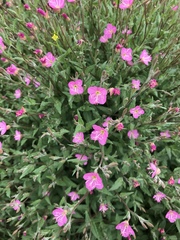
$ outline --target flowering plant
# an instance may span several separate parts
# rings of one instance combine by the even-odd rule
[[[55,240],[59,239],[104,240],[138,239],[143,240],[152,239],[156,240],[163,239],[176,240],[180,239],[180,163],[179,158],[180,136],[180,103],[179,99],[180,59],[179,30],[179,0],[168,1],[120,0],[111,1],[89,0],[41,0],[17,1],[11,0],[0,3],[0,59],[1,63],[0,74],[1,91],[0,96],[0,188],[1,200],[0,235],[2,239],[26,239]]]

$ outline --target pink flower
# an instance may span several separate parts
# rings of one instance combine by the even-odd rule
[[[71,81],[68,83],[69,91],[71,95],[75,95],[82,94],[84,90],[82,86],[82,82],[83,83],[81,79],[78,79],[74,81]]]
[[[122,34],[127,34],[128,35],[132,34],[132,30],[128,30],[126,27],[122,32]]]
[[[139,90],[140,88],[140,80],[137,80],[133,79],[132,82],[132,88]]]
[[[139,136],[138,130],[134,129],[135,130],[129,130],[127,136],[128,134],[129,139],[137,139]]]
[[[151,178],[154,178],[155,176],[160,174],[161,172],[159,168],[157,167],[156,166],[154,163],[150,163],[148,168],[146,169],[151,170],[152,170],[151,174]]]
[[[115,48],[115,52],[120,52],[122,47],[124,46],[121,44],[117,44]]]
[[[178,184],[180,184],[180,177],[178,180]]]
[[[101,125],[104,127],[108,127],[108,126],[112,120],[112,118],[111,117],[107,117],[105,120],[105,122]]]
[[[48,52],[44,57],[40,59],[40,61],[42,64],[44,66],[48,68],[51,67],[56,60],[56,59],[52,54],[51,52]]]
[[[135,188],[139,187],[140,185],[140,183],[136,180],[132,180],[133,186]]]
[[[1,135],[4,135],[6,133],[7,129],[7,127],[6,122],[2,121],[1,123],[0,121],[0,129]]]
[[[38,55],[38,54],[41,55],[43,51],[40,49],[36,49],[32,52],[34,53]]]
[[[6,72],[11,75],[15,75],[14,76],[18,74],[19,69],[13,64],[10,65],[10,66],[6,68]]]
[[[123,10],[129,8],[130,8],[133,3],[134,0],[122,0],[121,3],[120,5],[119,3],[119,8]]]
[[[149,83],[149,86],[151,89],[156,87],[157,86],[158,86],[157,80],[153,79],[151,79]]]
[[[164,131],[166,132],[162,132],[161,131],[160,136],[166,138],[170,138],[171,136],[169,132],[169,130]]]
[[[156,145],[154,143],[150,143],[150,151],[153,152],[156,150]]]
[[[70,19],[66,13],[62,13],[61,16],[68,21],[70,21]],[[81,45],[80,43],[79,45]]]
[[[130,113],[132,114],[135,119],[136,119],[140,116],[144,114],[144,110],[139,106],[135,106],[137,107],[130,109]]]
[[[20,32],[16,34],[18,35],[18,37],[22,40],[26,40],[26,37],[24,33]]]
[[[109,90],[110,96],[115,95],[120,95],[120,89],[118,88],[110,88]]]
[[[9,61],[5,58],[3,57],[2,56],[1,61],[6,62],[7,62]]]
[[[156,193],[153,197],[153,199],[155,199],[158,203],[161,202],[162,199],[166,197],[166,195],[164,193],[160,192]]]
[[[71,197],[71,201],[75,201],[81,197],[75,192],[71,192],[67,195]]]
[[[168,181],[169,186],[170,185],[174,185],[175,183],[175,181],[172,175]]]
[[[103,203],[101,203],[99,207],[99,211],[103,212],[104,214],[108,209],[108,205]]]
[[[19,89],[15,90],[15,91],[14,95],[16,99],[20,98],[21,96],[21,91],[22,90]]]
[[[84,161],[84,165],[87,165],[87,162],[89,158],[85,155],[79,154],[75,154],[75,156],[78,160],[83,161]]]
[[[38,115],[40,119],[44,118],[46,115],[42,113],[39,113]]]
[[[33,24],[35,23],[29,22],[25,24],[27,25],[26,26],[27,28],[36,30],[38,28]]]
[[[65,0],[48,0],[48,4],[52,9],[56,11],[60,11],[60,9],[64,8],[65,4]]]
[[[89,102],[92,104],[104,104],[106,103],[107,93],[108,93],[106,89],[104,88],[93,86],[88,88],[88,93],[90,94],[89,97]]]
[[[53,210],[52,214],[54,215],[54,219],[55,219],[58,225],[59,227],[60,225],[60,227],[65,225],[66,224],[68,220],[66,215],[67,213],[67,211],[61,208],[56,208],[58,209]]]
[[[175,211],[171,210],[169,210],[166,215],[165,218],[166,218],[172,223],[173,223],[178,219],[180,219],[180,214]]]
[[[149,56],[148,53],[146,50],[143,50],[140,55],[140,60],[146,65],[150,64],[148,63],[151,62],[152,58],[150,54]]]
[[[13,200],[10,204],[10,205],[15,211],[19,211],[20,210],[21,202],[18,200]]]
[[[124,129],[124,127],[123,123],[119,123],[114,127],[119,131],[122,131],[120,130]]]
[[[1,55],[6,48],[6,46],[4,44],[2,37],[0,37],[0,53]]]
[[[104,35],[100,37],[99,41],[103,43],[109,42],[108,41],[108,40],[107,36]]]
[[[22,135],[20,131],[16,130],[15,133],[14,138],[16,141],[20,141],[22,137]]]
[[[22,109],[16,111],[16,117],[22,116],[26,111],[24,107],[20,108]]]
[[[124,46],[121,50],[121,58],[126,61],[131,61],[132,59],[132,49],[130,48],[124,48]]]
[[[78,132],[78,134],[77,132],[73,138],[73,143],[81,144],[84,140],[84,133],[82,132]]]
[[[46,18],[46,19],[49,18],[47,10],[46,13],[43,9],[39,8],[37,10],[37,14],[38,13]]]
[[[171,9],[174,11],[177,11],[179,7],[177,4],[175,7],[174,5]]]
[[[25,77],[24,80],[27,86],[28,85],[29,85],[31,81],[29,77]]]
[[[108,136],[108,131],[105,129],[97,125],[93,125],[93,129],[94,129],[92,132],[90,136],[91,140],[97,141],[100,143],[98,144],[104,145],[106,144]]]
[[[84,174],[83,179],[86,180],[86,184],[85,182],[86,188],[90,191],[91,191],[96,188],[100,190],[101,188],[102,190],[104,186],[102,180],[99,175],[98,173],[92,172],[90,173],[88,173]]]
[[[118,230],[120,230],[122,236],[125,237],[130,237],[130,235],[135,236],[135,234],[131,226],[130,226],[128,221],[124,221],[120,223],[116,226],[117,231]]]
[[[33,80],[33,83],[36,88],[38,88],[40,86],[40,82],[39,82],[35,80]]]
[[[116,28],[116,27],[109,23],[108,25],[107,23],[107,26],[104,31],[104,36],[106,36],[106,38],[109,38],[107,39],[112,38],[112,35],[115,34],[117,29]]]
[[[27,10],[31,10],[30,6],[28,4],[24,4],[24,8]]]

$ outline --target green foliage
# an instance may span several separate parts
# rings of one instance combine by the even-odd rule
[[[165,236],[167,240],[180,240],[180,219],[171,224],[164,216],[171,208],[180,214],[180,185],[176,184],[180,176],[180,127],[179,123],[180,111],[180,76],[180,50],[179,31],[180,25],[179,10],[173,11],[171,7],[177,5],[179,1],[142,1],[135,1],[130,9],[122,10],[114,5],[119,5],[120,0],[110,1],[88,0],[78,0],[74,3],[66,2],[64,9],[59,13],[55,13],[47,4],[46,0],[26,1],[30,6],[30,11],[24,9],[22,2],[17,0],[9,7],[3,2],[0,7],[0,35],[3,39],[6,48],[1,55],[7,62],[1,61],[0,76],[0,122],[4,121],[9,125],[6,133],[0,136],[3,151],[0,155],[0,190],[1,198],[0,235],[2,240],[31,239],[49,240],[67,239],[84,240],[119,240],[123,238],[115,228],[117,224],[128,219],[136,234],[136,240],[159,239]],[[107,117],[113,118],[108,127],[109,136],[105,147],[90,139],[93,124],[101,125]],[[100,86],[108,90],[107,102],[103,105],[92,105],[88,100],[87,88],[91,86]],[[102,190],[95,190],[90,194],[85,187],[84,174],[94,171],[98,172],[103,181],[104,186]],[[127,48],[133,48],[133,65],[128,65],[115,50],[116,45],[121,42]],[[68,224],[60,228],[53,218],[52,211],[57,207],[61,207],[67,211]],[[83,79],[84,94],[72,96],[69,92],[68,83],[75,79]],[[117,31],[106,44],[99,41],[108,22],[117,27]],[[50,69],[43,66],[39,60],[49,51],[57,58]],[[147,66],[139,61],[139,55],[145,48],[152,57],[152,62]],[[145,109],[145,114],[135,120],[128,111],[138,105]],[[157,177],[151,178],[150,172],[147,168],[151,162],[156,162],[161,172]],[[83,132],[85,137],[83,144],[73,144],[72,139],[77,132]],[[6,69],[11,64],[17,65],[19,72],[16,76],[7,74]],[[168,196],[158,204],[152,197],[160,191]],[[140,134],[137,139],[128,139],[127,132],[136,128]],[[20,211],[14,211],[10,204],[15,198],[21,201]],[[72,202],[67,194],[75,190],[80,196],[79,201]],[[89,156],[88,165],[76,158],[75,153]],[[132,88],[132,79],[139,79],[141,83],[140,91]],[[122,94],[110,96],[110,88],[120,88]],[[49,19],[37,13],[38,7],[48,11]],[[98,210],[101,203],[108,204],[108,210],[104,214]],[[19,141],[14,141],[15,130],[21,131],[23,138]],[[159,85],[152,89],[148,85],[151,79],[156,79]],[[23,95],[18,99],[14,98],[15,89],[21,89]],[[26,27],[26,22],[33,22],[38,29],[32,30]],[[23,107],[26,112],[21,116],[17,117],[15,112]],[[170,138],[161,137],[159,133],[169,130]],[[156,143],[157,149],[154,153],[150,151],[150,143]],[[132,29],[132,35],[121,34],[125,28]],[[121,121],[125,128],[121,131],[117,131],[116,126]],[[22,40],[17,35],[20,31],[26,35],[26,40]],[[42,49],[43,55],[34,54],[34,49]],[[176,180],[174,185],[167,184],[171,176]],[[28,86],[24,80],[26,76],[32,81]],[[62,11],[68,15],[70,21],[62,17]],[[40,83],[39,88],[32,84],[34,80]],[[57,42],[52,39],[53,33],[58,36]],[[159,228],[166,230],[160,235]]]

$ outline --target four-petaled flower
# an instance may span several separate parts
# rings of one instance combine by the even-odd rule
[[[132,82],[132,88],[139,90],[140,88],[140,80],[133,79]]]
[[[151,170],[152,170],[151,177],[154,178],[155,176],[160,174],[161,172],[159,168],[157,167],[156,166],[154,163],[150,163],[148,168],[146,169]]]
[[[134,0],[122,0],[121,3],[120,5],[119,3],[119,8],[123,10],[129,8],[130,8],[133,3]]]
[[[158,203],[161,202],[162,199],[166,197],[166,195],[164,193],[160,192],[156,193],[153,197],[153,199],[155,199]]]
[[[82,132],[78,132],[78,134],[77,132],[73,138],[73,143],[75,143],[79,144],[83,142],[84,140],[84,133]]]
[[[91,134],[90,136],[91,140],[97,141],[100,143],[98,144],[104,145],[106,144],[108,136],[108,131],[104,128],[101,127],[97,125],[93,125],[93,129],[94,129]]]
[[[90,173],[88,173],[84,174],[83,179],[86,180],[85,184],[87,189],[90,191],[91,191],[96,188],[100,190],[101,188],[102,190],[104,186],[102,180],[99,175],[98,173],[92,172]]]
[[[56,208],[58,209],[53,210],[52,214],[54,215],[54,219],[55,219],[58,225],[59,227],[60,225],[60,227],[65,225],[66,224],[68,220],[66,215],[67,213],[67,211],[61,208]]]
[[[15,211],[19,211],[20,210],[21,202],[18,200],[13,200],[10,204],[10,205]]]
[[[104,104],[106,103],[107,95],[108,91],[104,88],[93,86],[92,86],[88,88],[88,93],[90,94],[89,97],[89,102],[92,104]]]
[[[101,203],[99,207],[99,211],[103,212],[104,214],[108,209],[108,205],[104,203]]]
[[[146,50],[143,50],[140,55],[140,60],[146,65],[150,64],[148,63],[151,62],[152,58],[150,54],[149,56],[148,53]]]
[[[84,161],[84,165],[88,165],[87,164],[89,158],[85,155],[79,154],[75,154],[75,156],[78,160],[83,161]]]
[[[82,82],[83,83],[81,79],[78,79],[74,81],[71,81],[68,83],[69,91],[71,95],[75,95],[82,94],[84,90],[82,86]]]
[[[48,52],[45,56],[40,59],[40,61],[42,64],[42,66],[44,66],[48,68],[51,67],[56,60],[56,59],[51,52]]]
[[[134,230],[133,230],[131,226],[130,226],[128,221],[124,221],[120,223],[116,226],[117,231],[118,230],[120,230],[122,236],[125,237],[130,237],[130,235],[135,236]]]
[[[135,119],[136,119],[140,116],[144,114],[144,110],[139,106],[135,106],[137,107],[130,109],[130,113],[132,114]]]
[[[178,219],[180,219],[180,214],[177,212],[173,210],[169,210],[166,215],[165,218],[166,218],[172,223],[173,223]]]
[[[64,8],[65,4],[65,0],[49,0],[48,3],[48,4],[54,11],[59,12],[60,10],[60,9]]]
[[[71,192],[67,195],[71,198],[71,201],[75,201],[81,197],[75,192]]]
[[[1,135],[4,135],[6,133],[7,129],[7,127],[6,122],[2,121],[1,123],[0,121],[0,129]]]
[[[13,64],[10,65],[10,66],[6,68],[6,72],[11,75],[15,75],[14,76],[18,74],[19,68],[18,68]]]
[[[132,49],[130,48],[122,48],[121,51],[121,58],[126,61],[131,61],[132,59]]]
[[[139,136],[138,130],[134,129],[135,130],[129,130],[127,136],[128,134],[129,139],[137,139]]]

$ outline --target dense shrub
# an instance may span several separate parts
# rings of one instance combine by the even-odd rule
[[[0,147],[0,175],[1,211],[0,234],[2,240],[12,239],[75,240],[112,240],[124,238],[142,240],[163,239],[176,240],[180,239],[180,138],[180,127],[179,123],[180,113],[180,42],[179,34],[180,22],[179,1],[154,0],[150,1],[137,0],[107,1],[94,0],[58,1],[37,0],[24,2],[16,0],[11,2],[3,1],[0,8],[0,52],[1,56],[0,81],[1,90],[0,123],[1,142]]]

